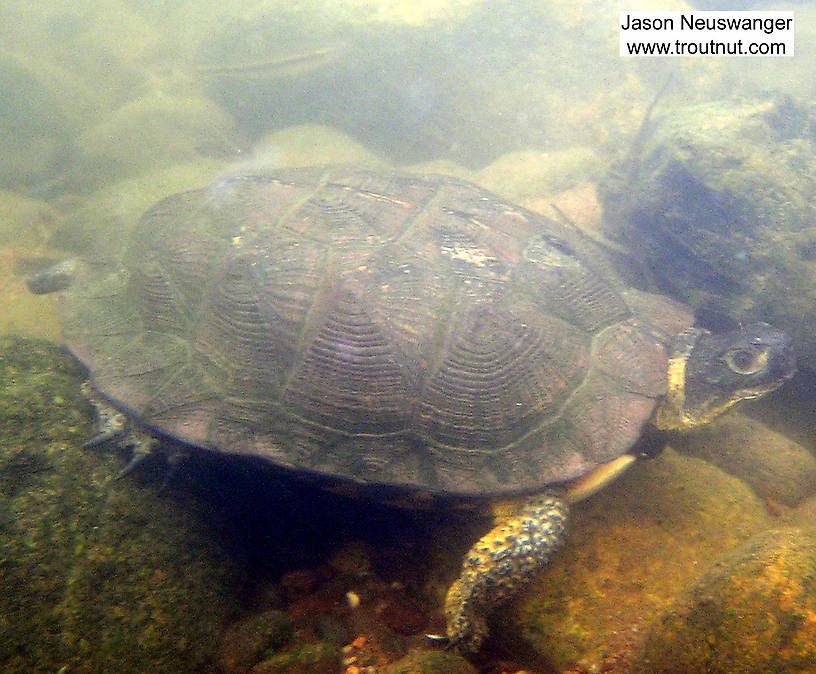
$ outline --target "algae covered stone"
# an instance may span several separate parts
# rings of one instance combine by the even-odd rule
[[[185,497],[158,500],[153,492],[111,482],[116,456],[79,450],[90,433],[90,411],[79,393],[82,370],[63,350],[45,342],[8,337],[0,339],[0,579],[0,661],[4,672],[61,671],[193,671],[212,658],[221,624],[235,606],[233,583],[240,583],[243,574],[214,544],[212,532],[186,508],[179,508]]]
[[[117,108],[83,133],[76,142],[85,181],[97,180],[102,183],[114,176],[121,177],[134,175],[205,157],[214,154],[223,156],[234,153],[242,141],[230,117],[209,99],[189,94],[178,94],[154,90]]]
[[[706,460],[744,481],[759,496],[787,506],[795,506],[816,493],[816,459],[806,447],[744,414],[733,413],[673,440],[673,444],[683,452]]]
[[[382,670],[382,674],[435,674],[442,671],[448,674],[476,674],[477,670],[466,660],[457,654],[445,652],[420,650],[415,649],[399,660],[386,666]]]
[[[634,672],[652,674],[660,672],[703,671],[714,674],[736,672],[812,672],[816,658],[816,537],[799,529],[791,528],[762,533],[716,563],[662,618],[651,631],[644,653],[635,665]]]
[[[658,288],[692,305],[702,323],[726,325],[760,317],[794,334],[801,359],[812,368],[816,363],[816,238],[813,228],[816,187],[816,148],[811,131],[816,118],[813,106],[784,99],[731,102],[724,100],[689,106],[664,113],[654,124],[654,130],[635,147],[636,161],[605,181],[602,198],[606,214],[606,233],[632,252],[633,263],[648,267]]]

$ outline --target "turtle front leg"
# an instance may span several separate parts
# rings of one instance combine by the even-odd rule
[[[566,500],[553,493],[542,493],[529,498],[516,513],[496,518],[494,527],[471,547],[463,561],[461,574],[448,591],[445,603],[448,644],[468,653],[476,652],[487,634],[486,616],[514,595],[529,582],[537,571],[544,567],[553,552],[558,549],[563,541],[568,509]]]
[[[545,566],[553,552],[559,548],[564,538],[568,506],[589,497],[618,477],[636,461],[633,454],[624,454],[606,463],[600,464],[586,474],[566,485],[561,493],[545,492],[531,497],[508,514],[496,515],[494,527],[474,544],[464,558],[460,576],[448,590],[445,604],[447,638],[450,645],[470,653],[476,652],[487,634],[486,618],[489,613],[509,599],[531,580],[534,574]]]

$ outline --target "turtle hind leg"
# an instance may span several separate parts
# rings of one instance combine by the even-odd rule
[[[90,382],[86,381],[80,385],[80,392],[95,410],[97,433],[83,444],[83,449],[94,448],[109,441],[125,437],[128,431],[126,417],[98,394],[96,392]]]
[[[127,417],[99,394],[90,382],[86,381],[81,386],[81,392],[94,409],[97,420],[97,433],[82,445],[84,449],[97,447],[113,440],[117,446],[123,449],[130,448],[132,452],[131,457],[126,466],[114,478],[119,480],[129,475],[142,465],[160,443],[151,433],[130,422]],[[188,453],[181,448],[172,447],[164,451],[169,467],[159,490],[159,494],[167,489],[179,466]]]
[[[460,576],[448,590],[445,605],[448,645],[468,653],[477,652],[487,633],[486,618],[493,610],[509,599],[531,580],[534,574],[545,565],[553,552],[559,548],[563,540],[568,510],[567,502],[553,493],[544,493],[530,498],[517,513],[497,519],[494,527],[471,547],[464,559]]]
[[[147,458],[151,455],[155,440],[147,434],[131,431],[127,433],[127,441],[124,445],[131,447],[132,452],[131,457],[126,466],[116,475],[115,479],[119,480],[129,475],[142,465]]]

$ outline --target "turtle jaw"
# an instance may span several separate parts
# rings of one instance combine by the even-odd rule
[[[695,328],[687,330],[676,338],[669,360],[667,396],[655,414],[655,426],[665,430],[680,429],[707,423],[741,400],[756,398],[778,388],[796,373],[794,350],[789,336],[766,323],[755,323],[725,334],[713,335],[707,331]]]

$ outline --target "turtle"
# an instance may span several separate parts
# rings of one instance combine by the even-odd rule
[[[473,544],[445,598],[446,642],[464,653],[477,652],[488,633],[489,613],[520,590],[563,543],[570,505],[606,484],[634,461],[637,442],[647,428],[682,429],[707,421],[740,400],[772,391],[793,375],[795,366],[790,337],[763,322],[720,335],[695,327],[692,312],[676,301],[627,286],[616,278],[601,247],[577,229],[525,209],[462,179],[335,166],[291,169],[225,176],[206,187],[169,196],[148,210],[117,253],[68,262],[30,278],[33,292],[60,291],[66,346],[87,369],[91,391],[106,421],[98,438],[108,439],[126,426],[149,439],[133,457],[158,441],[174,456],[193,450],[253,457],[324,488],[416,507],[467,507],[493,515],[493,528]]]

